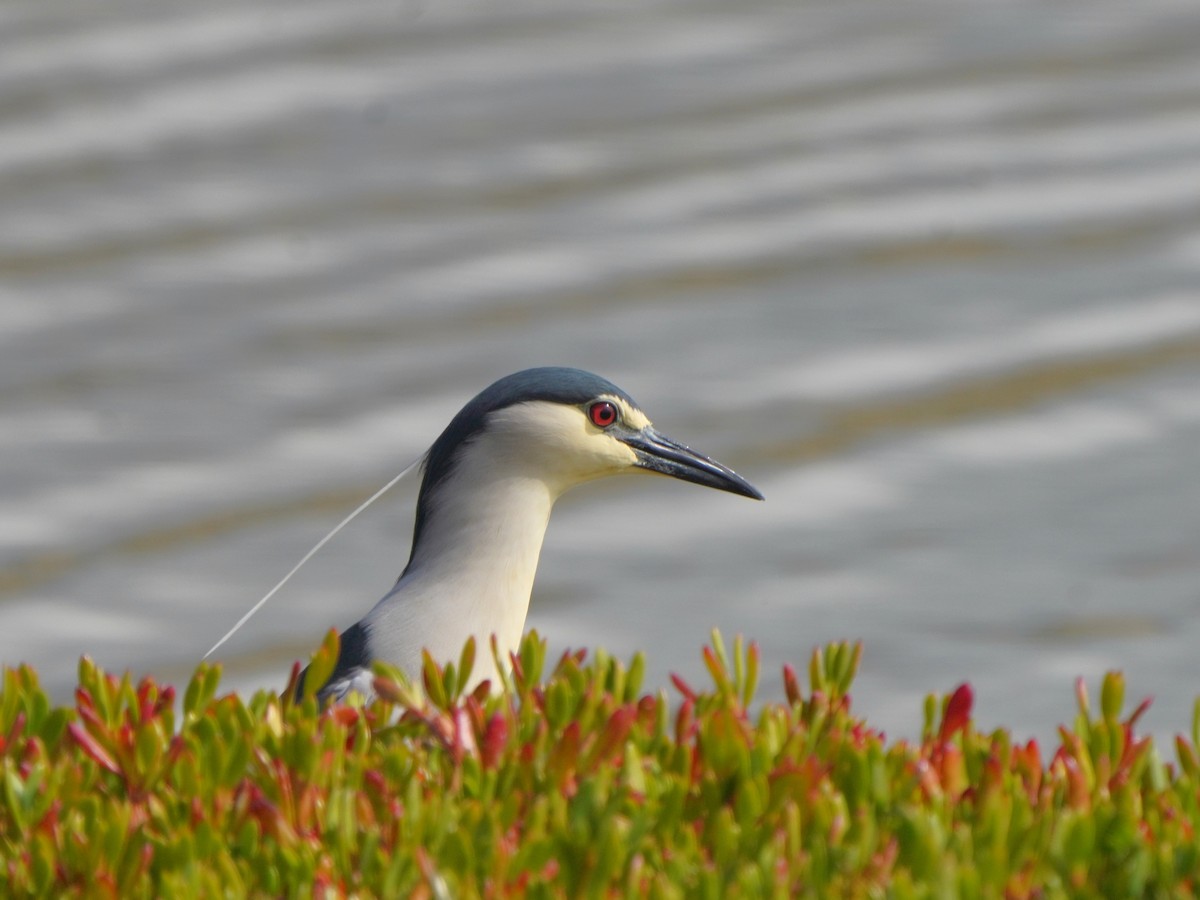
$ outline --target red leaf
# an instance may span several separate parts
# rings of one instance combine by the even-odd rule
[[[492,693],[490,679],[483,679],[476,687],[470,696],[471,699],[482,705]]]
[[[143,678],[139,684],[136,693],[138,702],[139,720],[144,722],[149,720],[152,716],[154,707],[152,695],[154,691],[154,684],[147,678]]]
[[[676,727],[676,742],[683,745],[696,731],[694,711],[694,699],[689,697],[681,705],[677,714]]]
[[[620,707],[614,711],[600,735],[597,745],[591,755],[592,764],[605,759],[621,749],[636,719],[636,707],[631,704]]]
[[[789,664],[783,665],[783,678],[786,696],[789,703],[794,706],[799,705],[802,701],[802,694],[797,676],[793,667]]]
[[[523,685],[525,678],[522,665],[519,656],[514,652],[510,652],[509,656],[511,667],[511,674],[515,685]]]
[[[1068,758],[1064,760],[1063,768],[1067,778],[1069,803],[1072,808],[1082,810],[1090,809],[1090,795],[1085,774],[1073,759]]]
[[[96,710],[94,701],[89,692],[83,688],[77,688],[75,693],[76,699],[76,708],[79,715],[84,721],[102,730],[108,731],[108,725],[100,716]]]
[[[671,673],[670,678],[672,683],[686,699],[694,702],[697,696],[693,688],[681,677],[675,673]]]
[[[468,695],[461,705],[468,717],[472,731],[476,738],[476,745],[480,742],[485,732],[486,726],[484,719],[484,712],[482,706],[479,701],[472,696]]]
[[[93,737],[83,726],[76,722],[68,724],[68,731],[88,756],[100,766],[114,774],[121,775],[121,769],[107,750],[96,741]]]
[[[641,725],[649,731],[653,731],[654,726],[658,719],[659,712],[658,698],[648,695],[644,695],[637,703],[637,709],[638,719]]]
[[[94,700],[89,691],[85,688],[80,686],[75,689],[76,706],[82,711],[83,708],[93,709],[95,705]]]
[[[573,720],[567,725],[558,741],[549,752],[548,767],[559,783],[560,789],[568,796],[573,795],[574,790],[572,786],[575,769],[578,763],[581,746],[580,727],[578,720]]]
[[[1151,706],[1153,701],[1153,697],[1147,697],[1137,706],[1127,721],[1131,733],[1133,728],[1139,720]]]
[[[1018,745],[1013,748],[1012,768],[1021,777],[1031,801],[1035,801],[1041,788],[1043,773],[1040,748],[1036,740],[1032,739],[1023,747]]]
[[[167,757],[168,763],[172,764],[177,761],[182,754],[186,749],[186,743],[181,735],[174,735],[169,743]]]
[[[946,708],[939,735],[940,741],[945,742],[952,738],[956,733],[964,729],[970,721],[973,698],[973,693],[968,683],[959,685],[951,696]]]
[[[173,707],[175,699],[175,688],[171,685],[167,685],[161,691],[155,706],[155,715],[161,715],[164,710]]]
[[[481,748],[481,759],[485,768],[494,768],[497,764],[507,742],[508,734],[507,722],[500,713],[496,713],[488,720]]]

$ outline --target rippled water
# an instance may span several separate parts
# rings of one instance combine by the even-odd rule
[[[708,2],[171,3],[0,4],[0,661],[30,660],[61,696],[83,651],[107,665],[182,679],[202,652],[336,520],[425,448],[463,401],[497,376],[536,363],[574,364],[608,376],[636,396],[665,431],[735,466],[766,492],[765,505],[665,481],[627,479],[583,488],[559,505],[543,557],[530,622],[561,644],[650,649],[652,681],[673,670],[699,678],[698,650],[712,625],[758,638],[771,668],[833,638],[863,638],[867,648],[855,702],[890,732],[914,733],[923,693],[972,681],[982,722],[1040,735],[1072,715],[1072,678],[1125,668],[1132,695],[1155,694],[1150,726],[1164,733],[1186,727],[1197,692],[1200,595],[1200,9],[1192,2],[1039,4]],[[367,514],[222,651],[235,686],[275,685],[330,625],[354,622],[391,583],[407,556],[412,484]]]

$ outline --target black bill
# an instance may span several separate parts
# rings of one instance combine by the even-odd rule
[[[754,486],[729,468],[647,427],[640,431],[621,438],[637,454],[639,467],[680,479],[760,500],[764,497]]]

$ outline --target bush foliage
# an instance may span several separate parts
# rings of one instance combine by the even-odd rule
[[[759,669],[757,648],[737,640],[729,653],[716,634],[703,656],[713,684],[700,689],[673,677],[674,691],[641,692],[642,657],[624,664],[604,654],[568,653],[547,672],[545,642],[527,637],[502,690],[465,692],[475,648],[443,671],[428,660],[420,689],[382,666],[371,703],[319,711],[313,697],[218,695],[219,668],[199,667],[178,704],[172,687],[108,675],[84,658],[72,707],[53,706],[29,667],[5,670],[0,691],[0,896],[318,896],[985,897],[1194,896],[1200,855],[1195,828],[1200,793],[1197,730],[1177,740],[1177,764],[1167,764],[1134,726],[1147,704],[1124,714],[1122,677],[1109,674],[1095,710],[1080,683],[1078,718],[1047,757],[1034,741],[1016,745],[1005,731],[983,734],[972,726],[970,688],[927,702],[921,742],[889,741],[851,712],[849,691],[862,648],[838,643],[813,653],[805,691],[790,666],[782,671],[786,702],[752,705]],[[316,654],[307,684],[319,685],[337,657],[335,633]]]

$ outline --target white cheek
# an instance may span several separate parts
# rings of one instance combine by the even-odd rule
[[[494,460],[498,464],[503,457],[504,464],[556,483],[560,490],[572,484],[624,471],[636,463],[636,455],[628,446],[588,423],[582,410],[573,407],[539,402],[531,402],[510,407],[495,414],[491,437],[505,448]]]
[[[546,435],[546,445],[554,456],[554,461],[546,461],[554,468],[562,467],[571,471],[579,478],[597,477],[618,472],[636,463],[636,456],[630,448],[604,431],[600,431],[588,424],[581,413],[568,409],[568,415],[562,417],[561,427]]]
[[[625,444],[605,434],[591,434],[587,443],[593,452],[594,458],[599,466],[613,472],[617,472],[628,468],[634,465],[637,459],[636,454]]]

